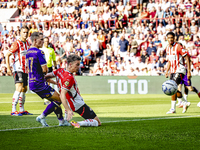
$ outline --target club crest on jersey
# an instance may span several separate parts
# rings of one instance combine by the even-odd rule
[[[44,56],[44,52],[42,51],[41,52]]]
[[[66,80],[65,85],[68,86],[69,84],[68,80],[67,82]]]

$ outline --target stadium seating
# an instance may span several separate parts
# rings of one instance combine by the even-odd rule
[[[125,35],[127,41],[128,40],[130,44],[131,42],[131,37],[135,38],[138,32],[140,32],[140,40],[144,40],[147,34],[147,30],[150,29],[148,25],[153,24],[153,30],[149,32],[152,34],[153,40],[153,44],[155,39],[155,35],[161,36],[159,35],[161,34],[157,32],[157,30],[160,18],[156,18],[153,20],[150,19],[150,16],[144,17],[146,18],[141,18],[140,15],[143,11],[144,10],[139,10],[134,7],[138,5],[136,0],[130,0],[132,7],[131,13],[128,18],[126,14],[124,14],[123,21],[123,29],[118,29],[116,25],[116,20],[114,24],[114,22],[110,20],[108,24],[108,27],[112,30],[113,34],[114,32],[118,32],[119,36]],[[59,33],[59,37],[60,35],[60,31],[58,32],[59,28],[63,22],[65,27],[66,25],[66,30],[68,30],[70,24],[71,25],[72,25],[74,29],[76,25],[82,32],[82,29],[80,27],[82,23],[87,23],[82,20],[82,14],[85,12],[81,11],[80,12],[80,17],[81,19],[75,22],[73,18],[73,15],[69,17],[70,12],[66,13],[68,14],[66,20],[59,20],[52,17],[52,20],[47,22],[37,21],[27,22],[27,25],[34,23],[38,26],[38,30],[42,27],[43,27],[41,31],[42,32],[44,32],[44,27],[46,22],[48,24],[48,28],[53,32],[55,31]],[[13,19],[14,22],[7,22],[7,19],[3,21],[0,22],[2,22],[0,30],[3,29],[3,26],[6,25],[7,29],[11,29],[11,25],[15,29],[23,24],[19,19],[19,15],[12,16],[10,15],[6,15],[6,17],[10,16],[9,18]],[[142,49],[142,45],[145,45],[146,50],[147,49],[149,45],[149,39],[146,40],[148,41],[144,41],[138,45],[137,53],[135,54],[136,58],[133,59],[137,59],[136,60],[141,57]],[[43,2],[39,0],[35,2],[35,6],[32,11],[36,11],[39,16],[40,12],[40,6],[41,8]],[[128,22],[132,22],[132,28],[135,30],[133,34],[127,33],[126,32],[131,29],[128,29]],[[196,34],[195,37],[193,34],[191,40],[188,45],[192,45],[194,40],[196,39],[196,35],[200,35],[200,34]],[[172,12],[171,14],[170,12],[171,17],[170,18],[175,25],[176,21],[175,17]],[[90,14],[90,9],[89,7],[92,1],[88,0],[86,8],[87,8]],[[50,41],[52,41],[55,39],[55,34],[51,32]],[[98,4],[95,9],[101,9],[103,12],[105,8],[103,3],[103,6],[99,7]],[[190,28],[190,21],[194,18],[190,18],[186,23],[189,30]],[[58,39],[59,46],[64,48],[66,50],[64,44],[65,46],[65,41],[64,43],[60,43]],[[146,0],[144,0],[143,3],[143,7],[149,7],[147,2],[146,4]],[[110,35],[104,33],[106,37],[106,42],[110,39],[109,38]],[[122,57],[123,62],[126,66],[127,61],[125,57]],[[94,28],[96,23],[98,23],[98,19],[97,21],[92,20],[93,24],[93,28]],[[135,25],[138,21],[139,23],[139,27],[137,27],[141,29],[137,29],[136,30]],[[93,63],[93,57],[91,60],[90,69],[92,69]],[[54,31],[53,26],[54,22],[55,23],[57,24],[57,27]],[[115,54],[116,60],[116,65],[118,65],[117,54]],[[2,39],[0,44],[3,46],[4,40],[5,39]],[[0,9],[0,11],[8,11],[8,9]],[[200,56],[199,51],[199,47],[197,48],[198,54],[199,58]],[[154,3],[160,3],[158,2],[160,1],[156,0],[155,1]],[[54,4],[54,8],[52,9],[55,9],[57,4]],[[107,44],[111,44],[111,40],[107,43],[105,43]],[[67,7],[72,8],[68,4],[67,2]],[[83,70],[87,73],[88,73],[89,70]],[[117,9],[116,13],[118,14],[119,12]],[[148,14],[152,14],[151,10]],[[197,25],[199,25],[199,22],[196,22]],[[119,4],[115,2],[116,6]],[[197,4],[197,5],[193,7],[196,7],[200,4]],[[55,12],[54,12],[53,16],[57,13]],[[103,53],[102,51],[107,49],[104,49],[100,51]],[[166,26],[167,22],[163,25]],[[83,6],[83,2],[82,4],[79,6]],[[154,4],[155,7],[158,4]],[[65,10],[69,11],[69,8]],[[87,29],[87,27],[89,25],[85,25]],[[163,40],[161,39],[157,39],[161,41]],[[94,54],[90,56],[94,57]],[[87,22],[88,23],[91,21],[89,20]],[[100,3],[101,2],[97,2],[97,4]],[[194,9],[192,11],[195,13]],[[11,10],[9,13],[11,14]],[[97,15],[99,15],[97,11]],[[166,18],[162,18],[163,20]],[[101,25],[102,27],[105,25]],[[98,32],[95,33],[98,34]],[[81,43],[81,41],[78,42]],[[75,49],[74,46],[73,49]],[[184,21],[183,19],[182,22]],[[89,31],[88,34],[90,33]],[[166,47],[161,47],[164,48]]]

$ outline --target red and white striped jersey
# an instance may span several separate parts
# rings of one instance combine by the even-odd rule
[[[26,53],[29,48],[30,48],[30,44],[26,39],[26,42],[20,41],[22,40],[18,40],[14,42],[11,47],[9,51],[9,52],[13,53],[14,57],[13,70],[13,72],[17,71],[21,71],[25,73],[27,73],[25,64],[27,63],[25,63],[26,57]]]
[[[178,67],[179,67],[181,66],[179,65],[184,66],[185,62],[184,63],[184,59],[183,57],[187,55],[187,51],[183,49],[183,48],[180,44],[176,43],[175,42],[171,48],[169,45],[168,45],[166,49],[166,51],[168,63],[170,63],[171,67],[170,68],[170,72],[172,73],[176,73]]]
[[[53,75],[56,77],[57,85],[60,93],[62,88],[68,91],[66,95],[66,97],[68,104],[72,111],[76,111],[77,110],[86,103],[83,100],[83,99],[80,94],[77,83],[72,73],[71,73],[63,68],[60,68],[55,71],[53,71]]]

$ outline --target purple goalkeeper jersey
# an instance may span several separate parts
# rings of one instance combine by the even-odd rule
[[[29,81],[29,88],[30,90],[39,91],[43,90],[47,84],[46,79],[45,81],[41,65],[46,65],[46,63],[45,56],[43,51],[33,47],[28,50],[27,51],[26,58],[26,62],[28,67]]]

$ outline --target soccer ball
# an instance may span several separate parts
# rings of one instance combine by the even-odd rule
[[[177,91],[178,87],[175,81],[171,80],[169,80],[165,81],[162,85],[162,90],[165,94],[169,96],[174,95]]]

